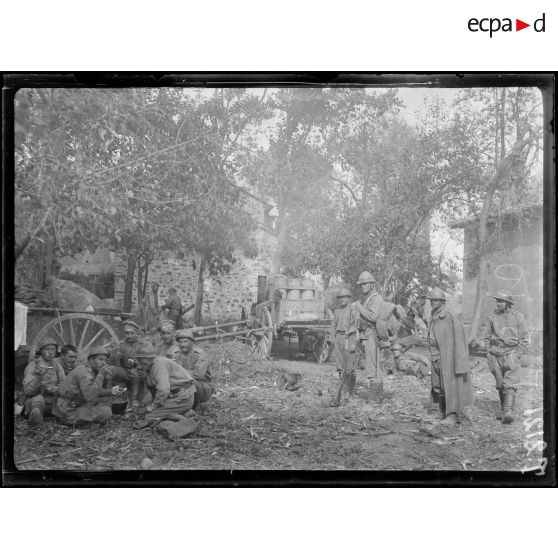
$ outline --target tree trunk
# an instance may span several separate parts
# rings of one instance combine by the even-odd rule
[[[123,311],[127,313],[131,312],[132,307],[133,289],[133,282],[136,266],[136,258],[134,254],[130,253],[127,259],[127,270],[125,284],[123,307]]]
[[[276,275],[280,273],[281,267],[281,258],[285,243],[286,237],[287,227],[286,204],[284,201],[284,197],[282,196],[279,202],[279,214],[277,218],[277,247],[272,259],[271,270],[272,275]]]
[[[204,274],[206,266],[206,256],[202,255],[200,259],[198,278],[198,282],[195,302],[194,321],[195,324],[201,326],[202,324],[202,317],[203,295],[203,286]]]

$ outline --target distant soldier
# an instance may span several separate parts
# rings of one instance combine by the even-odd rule
[[[156,345],[157,351],[160,356],[164,356],[173,360],[175,352],[180,350],[175,339],[175,322],[168,320],[163,320],[158,327],[161,339]]]
[[[131,407],[135,408],[139,407],[143,396],[143,380],[145,375],[143,371],[136,366],[135,355],[140,347],[145,341],[140,338],[141,327],[134,321],[128,320],[123,323],[124,338],[118,345],[110,347],[110,352],[109,365],[106,372],[108,381],[110,385],[121,383],[129,389],[129,396]]]
[[[63,374],[58,373],[53,364],[54,358],[56,354],[57,344],[53,339],[47,337],[40,342],[38,348],[39,356],[37,360],[27,365],[24,372],[23,389],[25,396],[24,413],[29,419],[30,426],[39,426],[43,421],[44,416],[52,413],[55,395],[58,391],[58,387],[64,377]]]
[[[173,322],[178,330],[182,327],[182,321],[181,317],[182,313],[182,302],[180,298],[177,294],[176,288],[172,287],[168,290],[169,296],[165,303],[161,306],[161,310],[167,310],[167,319]]]
[[[359,277],[357,282],[360,286],[365,299],[363,303],[355,302],[353,305],[360,314],[359,325],[359,338],[363,344],[365,359],[365,372],[371,383],[371,399],[377,401],[381,401],[383,394],[383,378],[380,364],[381,354],[380,356],[379,337],[376,328],[376,322],[378,318],[383,301],[382,296],[375,290],[375,280],[371,273],[364,271]]]
[[[395,364],[397,370],[409,375],[413,375],[420,378],[424,378],[430,374],[430,363],[427,357],[411,351],[405,351],[403,347],[397,342],[391,346],[391,350]]]
[[[526,353],[529,343],[529,333],[524,317],[520,312],[512,309],[513,304],[513,296],[509,290],[500,290],[493,297],[496,301],[496,309],[490,314],[484,328],[484,341],[487,352],[488,365],[495,378],[503,414],[503,424],[509,424],[513,422],[517,387],[520,380],[521,356]]]
[[[153,397],[153,403],[147,406],[146,420],[150,421],[168,418],[173,418],[179,415],[183,415],[193,407],[196,389],[192,375],[179,364],[165,357],[158,355],[154,346],[150,344],[144,344],[138,350],[135,357],[146,373],[146,384]]]
[[[75,368],[77,361],[77,348],[73,345],[69,344],[63,346],[59,357],[53,360],[53,365],[58,375],[62,378],[66,376]]]
[[[353,395],[355,390],[356,378],[355,366],[356,362],[357,337],[359,313],[349,302],[351,297],[351,292],[346,288],[341,288],[337,295],[338,305],[333,314],[330,334],[333,341],[333,346],[336,368],[342,385],[346,386],[349,395]],[[336,399],[330,404],[333,406],[338,406],[340,402]]]
[[[78,364],[62,381],[59,387],[55,405],[52,413],[63,422],[75,426],[81,426],[93,423],[106,423],[112,416],[111,402],[107,398],[113,395],[119,396],[123,393],[124,389],[118,386],[106,387],[106,373],[109,354],[108,350],[101,346],[93,346],[89,352],[86,364]]]
[[[432,310],[427,337],[429,346],[432,368],[431,378],[432,386],[431,397],[433,402],[439,404],[443,421],[447,424],[454,425],[462,419],[464,407],[472,404],[472,384],[469,363],[468,345],[466,339],[464,327],[452,311],[446,307],[447,296],[440,288],[435,287],[429,296]]]
[[[184,329],[177,332],[175,336],[176,340],[179,344],[181,352],[177,362],[193,376],[196,388],[196,392],[194,406],[196,408],[202,403],[208,401],[214,392],[208,358],[206,352],[200,347],[195,346],[195,338],[191,329]]]

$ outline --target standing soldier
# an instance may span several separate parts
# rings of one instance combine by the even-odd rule
[[[529,333],[524,317],[520,312],[512,309],[513,303],[513,296],[509,290],[500,290],[493,297],[496,301],[496,308],[489,317],[484,329],[484,338],[489,367],[495,378],[503,414],[503,424],[511,424],[514,419],[513,415],[517,388],[520,378],[521,356],[526,353],[529,343]]]
[[[375,290],[375,280],[371,273],[364,271],[359,277],[357,282],[361,287],[362,293],[366,297],[363,304],[356,302],[353,305],[360,315],[359,326],[359,339],[362,340],[365,356],[365,372],[371,383],[371,400],[376,401],[381,401],[383,394],[383,382],[382,371],[380,365],[380,360],[379,337],[376,328],[376,321],[378,317],[383,300],[382,296]]]
[[[143,383],[144,375],[137,365],[135,359],[135,355],[143,343],[139,336],[141,328],[136,322],[129,320],[123,323],[124,338],[116,347],[112,347],[110,352],[109,367],[107,367],[107,378],[110,385],[117,383],[123,384],[130,390],[129,395],[131,407],[135,408],[139,407],[143,394]]]
[[[433,402],[439,404],[443,422],[450,425],[454,425],[460,421],[463,415],[464,407],[472,404],[472,384],[469,363],[468,347],[466,339],[464,327],[452,311],[446,307],[447,296],[440,288],[435,287],[429,296],[432,310],[427,339],[429,345],[432,368],[431,378],[432,386],[431,397]]]
[[[164,320],[157,326],[160,333],[161,339],[156,345],[157,351],[160,356],[164,356],[173,360],[175,351],[180,350],[175,340],[175,323],[171,320]]]
[[[40,344],[38,349],[39,357],[36,361],[28,364],[25,369],[23,383],[23,390],[26,397],[24,407],[24,414],[28,416],[30,426],[37,426],[42,425],[44,414],[51,414],[54,402],[54,398],[58,390],[58,387],[64,376],[58,373],[53,365],[53,361],[56,354],[57,344],[52,338],[45,338]]]
[[[338,406],[342,387],[346,384],[349,395],[353,395],[355,390],[356,378],[355,368],[356,360],[357,336],[357,331],[359,312],[349,303],[351,296],[351,292],[346,288],[341,288],[337,295],[338,307],[334,310],[330,334],[334,344],[334,353],[335,361],[341,384],[339,388],[339,397],[335,399],[331,402],[331,406]]]
[[[78,364],[62,381],[58,390],[58,394],[53,410],[53,414],[66,424],[77,426],[94,423],[106,423],[112,415],[111,401],[106,399],[112,395],[119,396],[125,391],[117,385],[111,388],[106,387],[106,375],[109,353],[107,349],[101,346],[93,346],[88,355],[87,364]]]
[[[193,376],[196,389],[194,407],[196,408],[202,403],[208,401],[215,390],[211,382],[211,376],[208,359],[206,352],[200,347],[195,347],[195,340],[192,329],[184,329],[177,332],[175,337],[180,347],[181,353],[177,361],[179,364]]]
[[[170,287],[168,291],[169,296],[165,303],[161,306],[161,310],[168,310],[167,319],[173,322],[178,330],[182,327],[182,321],[181,317],[182,313],[182,302],[180,298],[177,294],[176,288]]]

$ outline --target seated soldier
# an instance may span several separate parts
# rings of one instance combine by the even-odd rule
[[[115,384],[121,384],[129,389],[128,395],[131,403],[131,407],[139,407],[143,394],[143,383],[144,375],[138,367],[134,356],[140,347],[145,342],[139,336],[141,328],[138,324],[130,320],[123,322],[124,339],[117,345],[110,348],[109,366],[107,368],[105,373],[107,377],[107,387],[111,387]]]
[[[181,353],[177,362],[193,376],[196,389],[196,394],[194,406],[196,409],[200,404],[209,400],[211,396],[215,391],[211,381],[211,376],[208,359],[206,352],[200,347],[195,347],[195,340],[192,329],[179,330],[174,336],[180,347]]]
[[[112,411],[110,399],[106,399],[112,395],[119,396],[126,390],[117,386],[110,388],[105,388],[105,374],[109,354],[108,350],[101,346],[93,346],[88,355],[87,364],[78,364],[62,381],[58,390],[58,395],[53,410],[53,414],[66,424],[77,426],[93,423],[105,423],[112,417]]]
[[[391,350],[397,369],[398,370],[408,375],[414,375],[420,378],[430,375],[430,362],[428,358],[420,354],[408,351],[404,352],[403,347],[398,343],[394,343],[391,348]]]
[[[27,365],[24,372],[23,389],[25,395],[24,414],[29,417],[29,422],[31,426],[37,426],[43,423],[43,416],[52,414],[54,399],[64,375],[59,373],[53,364],[54,358],[56,354],[57,344],[52,338],[45,338],[39,345],[38,350],[39,356],[37,360]]]
[[[53,365],[56,371],[60,376],[62,378],[69,374],[73,368],[75,368],[77,360],[77,350],[75,346],[69,344],[63,346],[61,350],[60,356],[53,360]]]
[[[140,365],[146,371],[146,384],[153,397],[153,403],[146,408],[147,413],[145,418],[150,421],[167,418],[174,418],[178,415],[183,415],[193,408],[196,389],[192,375],[177,363],[165,357],[158,355],[154,345],[144,344],[139,349],[135,356]]]
[[[161,339],[156,345],[157,351],[160,356],[164,356],[168,358],[173,359],[175,353],[179,348],[175,340],[175,325],[173,321],[169,320],[163,320],[158,327]]]

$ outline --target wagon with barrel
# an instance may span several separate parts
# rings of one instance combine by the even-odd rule
[[[197,327],[194,331],[197,341],[213,342],[217,340],[234,339],[241,339],[250,344],[254,355],[263,358],[270,354],[274,340],[286,337],[297,339],[299,351],[311,354],[318,364],[327,361],[332,351],[332,346],[327,337],[332,318],[332,312],[326,305],[322,292],[317,286],[314,280],[301,278],[289,278],[279,275],[268,280],[268,276],[258,276],[258,299],[251,309],[250,316],[237,321]]]

